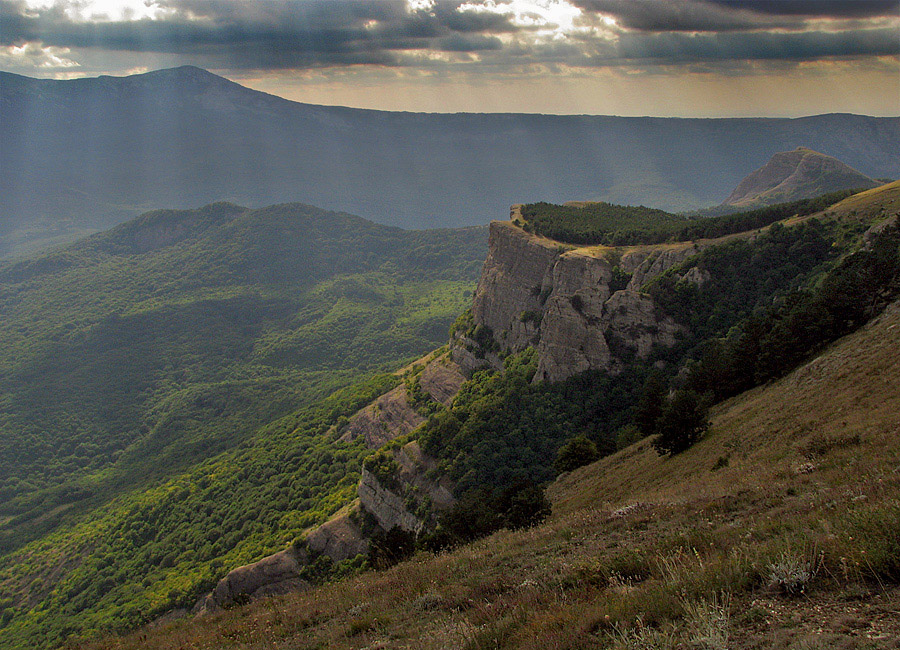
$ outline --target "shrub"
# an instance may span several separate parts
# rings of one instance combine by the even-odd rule
[[[804,593],[816,575],[817,564],[816,559],[787,551],[780,554],[774,562],[768,565],[768,574],[770,587],[776,588],[784,594],[797,595]]]
[[[666,404],[657,425],[658,436],[652,443],[655,449],[662,455],[666,454],[673,455],[684,451],[700,439],[709,426],[709,421],[707,415],[708,408],[704,402],[695,392],[688,390],[678,390]]]
[[[583,435],[579,435],[571,439],[559,449],[554,465],[555,469],[561,473],[568,472],[593,462],[599,458],[599,452],[596,444]]]

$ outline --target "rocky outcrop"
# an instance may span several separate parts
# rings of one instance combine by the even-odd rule
[[[213,591],[198,602],[194,609],[194,613],[204,614],[237,605],[265,596],[299,591],[309,588],[310,584],[302,578],[302,570],[313,558],[324,555],[336,563],[366,552],[368,544],[355,520],[358,504],[353,503],[339,511],[327,522],[309,532],[303,540],[306,544],[297,544],[253,563],[233,569],[217,584]]]
[[[699,252],[698,246],[691,244],[681,244],[676,246],[646,254],[642,263],[637,266],[632,273],[632,277],[627,287],[631,291],[640,291],[644,284],[675,266],[682,263]]]
[[[435,360],[426,366],[419,377],[419,382],[422,390],[438,403],[448,406],[459,390],[466,378],[460,367],[446,355]]]
[[[401,385],[383,395],[355,414],[342,432],[340,440],[349,441],[363,436],[367,447],[376,448],[395,438],[406,434],[422,424],[425,420],[409,402],[405,386]]]
[[[496,345],[502,350],[514,353],[532,345],[537,349],[538,365],[534,381],[558,381],[593,368],[616,373],[620,366],[618,356],[631,351],[642,357],[649,355],[654,345],[672,346],[681,327],[671,319],[660,313],[649,296],[639,291],[646,283],[697,254],[700,247],[691,243],[637,248],[620,254],[600,247],[568,250],[554,242],[528,233],[508,222],[491,223],[490,249],[473,305],[473,326],[490,327]],[[472,337],[458,336],[451,346],[453,358],[468,371],[488,366],[500,368],[500,356],[475,346]],[[625,290],[613,292],[614,266],[632,276]],[[691,270],[682,279],[700,285],[708,279],[701,270]]]
[[[610,352],[601,327],[604,305],[610,294],[609,284],[612,274],[610,264],[604,260],[573,252],[560,256],[552,270],[551,291],[543,312],[540,329],[540,340],[537,346],[539,361],[536,377],[538,381],[556,381],[593,368],[608,368],[610,363]]]
[[[517,352],[535,343],[535,329],[523,315],[542,309],[544,300],[550,289],[552,269],[562,250],[559,244],[550,240],[531,235],[508,222],[492,222],[490,226],[489,250],[476,291],[473,307],[474,321],[489,328],[497,335],[505,333],[504,347]]]
[[[361,503],[367,512],[374,516],[378,524],[382,529],[387,530],[397,527],[410,532],[416,532],[423,526],[424,521],[408,511],[405,506],[403,497],[396,491],[391,490],[384,486],[374,474],[364,468],[357,490]]]
[[[236,568],[227,574],[216,586],[205,605],[207,609],[222,608],[244,603],[253,598],[269,595],[291,592],[308,588],[309,584],[300,577],[301,565],[293,548],[269,556],[252,564]]]
[[[399,469],[396,476],[397,486],[387,487],[371,472],[364,468],[358,489],[361,506],[374,517],[381,528],[387,530],[397,527],[410,532],[419,532],[427,522],[408,507],[412,504],[421,505],[427,496],[429,506],[439,510],[447,508],[455,502],[452,492],[452,485],[447,478],[431,478],[436,465],[435,461],[423,453],[417,442],[413,441],[396,451],[394,457]]]
[[[463,334],[452,335],[450,343],[451,349],[450,355],[452,360],[467,377],[471,377],[474,372],[485,369],[492,368],[496,370],[502,370],[503,362],[495,352],[482,350],[477,342]]]
[[[632,348],[640,358],[647,358],[655,344],[670,347],[676,343],[676,336],[683,328],[669,317],[659,314],[654,302],[648,295],[627,289],[615,293],[604,306],[604,320],[606,335],[609,340]]]
[[[900,226],[900,213],[883,220],[870,227],[863,235],[864,246],[867,250],[871,250],[875,242],[881,234],[893,228]]]
[[[358,504],[352,504],[349,509],[346,509],[325,523],[311,531],[305,538],[308,547],[312,552],[325,555],[337,562],[366,553],[368,544],[356,522],[354,515],[358,509]]]

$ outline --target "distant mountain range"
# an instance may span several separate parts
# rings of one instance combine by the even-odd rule
[[[764,166],[748,175],[737,187],[722,205],[738,208],[755,207],[799,200],[845,189],[868,189],[877,187],[880,183],[836,159],[804,147],[775,154]]]
[[[681,210],[717,205],[743,178],[778,151],[803,145],[836,157],[870,177],[900,177],[900,119],[837,114],[791,119],[694,119],[508,114],[424,114],[375,111],[304,104],[257,92],[192,66],[118,78],[106,76],[65,81],[41,80],[0,72],[0,256],[74,238],[75,234],[108,227],[150,209],[193,207],[225,199],[253,207],[284,201],[300,201],[357,214],[385,224],[419,228],[481,224],[505,214],[511,202],[597,200]]]

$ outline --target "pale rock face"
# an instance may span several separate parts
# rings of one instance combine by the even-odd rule
[[[609,283],[613,275],[609,264],[604,260],[577,253],[568,253],[559,257],[552,271],[552,290],[546,304],[541,325],[541,337],[537,348],[539,361],[535,381],[556,381],[593,368],[608,368],[610,361],[610,354],[601,326],[604,302],[609,298]]]
[[[620,268],[627,273],[632,273],[646,260],[649,255],[649,253],[645,251],[632,251],[623,255],[620,262]]]
[[[526,328],[513,326],[521,321],[521,317],[524,312],[542,309],[541,292],[547,283],[553,265],[561,251],[557,244],[533,236],[506,222],[494,222],[490,224],[489,250],[476,291],[473,307],[475,322],[491,328],[498,337],[501,332],[509,333],[503,345],[514,351],[519,351],[533,343]]]
[[[683,329],[669,317],[659,317],[653,299],[644,294],[626,289],[615,292],[605,306],[605,316],[607,336],[610,340],[613,337],[634,349],[639,357],[646,359],[655,343],[671,348],[675,343],[677,333]]]
[[[361,477],[357,490],[361,503],[367,512],[372,513],[382,530],[390,530],[395,527],[411,532],[417,532],[425,522],[406,510],[403,498],[394,492],[385,488],[373,474],[364,468]]]
[[[699,248],[691,243],[680,247],[665,250],[647,257],[634,271],[631,280],[626,288],[633,291],[639,291],[646,282],[660,275],[672,267],[682,263],[699,252]]]
[[[233,569],[218,583],[212,592],[200,600],[194,608],[194,613],[207,613],[264,596],[299,591],[309,588],[309,584],[300,577],[301,570],[310,560],[305,549],[291,547],[253,563]],[[352,516],[358,507],[352,504],[337,513],[328,521],[310,532],[305,539],[310,550],[328,556],[335,563],[367,552],[368,544]]]
[[[410,485],[420,493],[428,495],[435,507],[440,510],[448,508],[453,505],[456,501],[452,494],[453,484],[449,479],[441,475],[434,479],[428,478],[428,472],[437,467],[437,462],[422,451],[417,441],[412,441],[404,445],[394,456],[400,468],[400,480],[405,484]]]
[[[340,439],[344,441],[350,441],[362,436],[368,448],[376,448],[395,438],[408,433],[423,423],[425,419],[412,406],[408,400],[405,386],[400,385],[377,399],[352,417]]]
[[[469,338],[458,334],[450,341],[450,358],[461,370],[466,376],[470,377],[474,372],[490,368],[497,370],[502,370],[503,366],[502,360],[494,353],[487,353],[480,357],[475,354],[472,350],[477,348],[476,342]]]
[[[692,243],[658,250],[632,250],[623,255],[619,263],[620,268],[633,274],[627,289],[611,295],[612,267],[602,254],[583,249],[566,252],[552,242],[525,232],[509,223],[491,223],[490,250],[476,294],[473,313],[475,323],[489,326],[501,348],[514,353],[533,345],[537,351],[538,365],[534,381],[558,381],[593,368],[615,373],[620,366],[610,342],[632,348],[640,357],[647,357],[655,344],[671,346],[682,328],[670,318],[659,314],[651,298],[639,291],[642,285],[698,253],[700,249]],[[500,368],[499,359],[477,359],[470,349],[473,342],[460,338],[451,345],[453,359],[468,372],[485,367]],[[685,279],[700,285],[709,278],[701,270],[685,273]]]
[[[434,400],[446,406],[452,401],[466,378],[459,366],[448,358],[442,357],[429,364],[422,372],[419,379],[421,388]]]
[[[445,476],[434,480],[428,478],[429,470],[436,468],[436,462],[423,452],[416,441],[411,441],[395,452],[395,459],[400,469],[397,478],[402,486],[413,491],[419,495],[427,495],[436,509],[444,509],[453,505],[456,501],[452,494],[453,485]],[[418,532],[426,524],[423,520],[407,510],[403,496],[395,491],[385,488],[373,474],[364,468],[358,490],[361,506],[373,515],[381,528],[387,530],[397,527],[410,532]]]
[[[694,284],[698,287],[702,287],[707,282],[711,279],[710,273],[695,266],[692,266],[681,278],[681,280]]]
[[[308,587],[308,583],[300,578],[300,565],[293,549],[287,549],[252,564],[236,568],[227,574],[216,586],[206,604],[206,608],[225,607],[240,603],[246,599],[262,596],[300,590]]]
[[[327,556],[336,562],[355,557],[366,552],[368,548],[368,543],[349,512],[333,518],[312,531],[305,538],[309,548],[316,552]]]

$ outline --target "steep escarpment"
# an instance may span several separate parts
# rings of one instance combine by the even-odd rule
[[[453,360],[469,372],[486,366],[501,367],[499,353],[515,353],[531,346],[537,348],[539,359],[535,381],[558,381],[587,370],[619,371],[623,357],[633,353],[645,359],[655,345],[672,346],[682,327],[658,310],[649,296],[640,291],[644,284],[698,253],[702,246],[692,243],[658,246],[634,247],[624,251],[603,247],[573,249],[548,239],[527,233],[512,222],[493,222],[490,228],[489,253],[476,291],[469,328],[455,334],[452,349]],[[697,283],[703,279],[692,276],[688,280]],[[484,344],[487,332],[491,335],[488,345]]]
[[[367,513],[371,514],[383,530],[387,531],[397,527],[408,532],[420,532],[434,511],[449,508],[455,501],[452,482],[436,472],[437,462],[423,452],[416,441],[411,441],[392,454],[392,460],[396,464],[388,475],[380,476],[364,467],[358,489],[360,503]]]
[[[381,451],[362,467],[357,490],[358,498],[321,525],[309,530],[290,547],[252,563],[235,568],[219,581],[215,588],[194,606],[194,613],[207,613],[247,602],[260,597],[308,589],[314,584],[320,569],[353,560],[368,552],[370,532],[362,522],[369,517],[382,532],[396,527],[408,532],[419,532],[438,511],[448,508],[455,502],[452,482],[438,473],[436,461],[423,452],[415,440],[390,451]],[[414,364],[406,371],[403,383],[382,395],[352,416],[335,434],[339,444],[362,438],[369,449],[377,449],[396,439],[409,433],[427,420],[422,413],[427,412],[428,404],[445,405],[450,403],[465,379],[461,369],[444,354],[433,353]]]

